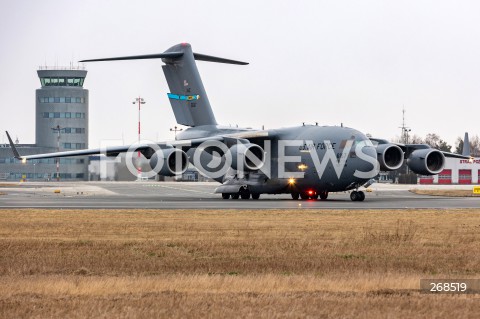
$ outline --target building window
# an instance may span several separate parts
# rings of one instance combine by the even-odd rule
[[[66,149],[84,149],[85,147],[85,143],[63,143],[63,147]]]
[[[40,103],[85,103],[85,98],[81,97],[40,97],[39,99]]]
[[[43,118],[71,118],[84,119],[85,117],[85,113],[81,113],[79,112],[75,113],[69,112],[43,112]],[[83,128],[82,134],[83,133],[85,133]]]
[[[42,87],[47,86],[83,86],[84,80],[84,78],[78,77],[71,78],[57,77],[53,77],[47,78],[49,77],[45,78],[40,78],[41,83]]]

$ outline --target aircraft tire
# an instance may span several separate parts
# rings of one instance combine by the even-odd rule
[[[260,193],[252,193],[251,196],[253,200],[258,200],[260,197]]]
[[[357,191],[352,191],[350,194],[350,199],[353,201],[358,201],[359,197],[360,199],[359,195],[360,196]]]
[[[243,199],[250,199],[250,196],[251,194],[249,190],[245,188],[242,188],[239,193],[242,200]]]
[[[359,199],[358,197],[358,201],[364,201],[365,197],[365,193],[363,191],[359,191],[358,193]]]
[[[243,193],[241,194],[240,195],[241,199],[250,199],[250,193]]]
[[[222,193],[222,199],[229,199],[230,198],[230,194],[228,193]]]
[[[322,191],[324,192],[320,192],[320,199],[322,200],[326,200],[328,197],[328,192],[326,191]]]
[[[291,193],[291,196],[293,200],[298,200],[300,195],[298,194],[300,193]]]
[[[300,193],[300,197],[302,200],[306,200],[309,199],[309,195],[305,193]]]
[[[233,194],[231,194],[231,198],[234,199],[239,199],[240,195],[237,193]]]

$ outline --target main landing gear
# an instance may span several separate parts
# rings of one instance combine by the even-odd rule
[[[254,200],[258,200],[260,197],[260,193],[252,193],[247,189],[241,189],[240,192],[236,193],[222,193],[222,199],[227,199],[231,198],[236,200],[237,199],[241,198],[242,199],[248,199],[252,198]]]
[[[364,201],[365,197],[365,195],[363,191],[352,191],[350,194],[350,199],[353,201]]]
[[[299,192],[301,193],[295,192],[291,193],[291,196],[293,200],[298,200],[300,197],[302,200],[306,200],[311,199],[316,200],[320,197],[321,200],[326,200],[328,197],[328,193],[327,191],[319,192],[319,193],[311,191],[306,191],[308,192]]]

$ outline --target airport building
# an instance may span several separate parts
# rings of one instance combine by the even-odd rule
[[[88,148],[88,90],[83,88],[87,72],[83,67],[41,67],[37,72],[41,85],[36,91],[35,116],[35,144],[17,144],[18,152],[26,155]],[[8,143],[0,146],[0,180],[49,180],[53,179],[66,180],[87,180],[88,176],[87,172],[88,162],[88,157],[60,158],[57,166],[57,159],[31,160],[24,164],[14,158]]]
[[[437,175],[431,176],[419,176],[419,184],[478,184],[480,181],[480,158],[475,158],[472,160],[452,158],[446,158],[445,166],[442,172]]]

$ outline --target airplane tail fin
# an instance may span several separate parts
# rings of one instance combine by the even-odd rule
[[[206,55],[193,52],[189,43],[183,43],[174,46],[163,53],[157,54],[135,56],[87,60],[83,60],[79,62],[103,61],[124,60],[161,58],[165,65],[162,66],[170,91],[168,95],[177,123],[188,126],[216,125],[217,123],[196,65],[195,60],[242,65],[246,65],[248,63]]]

